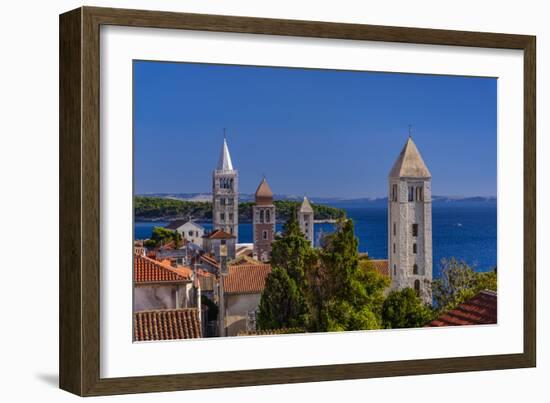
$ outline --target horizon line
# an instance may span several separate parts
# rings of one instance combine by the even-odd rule
[[[321,199],[336,199],[345,200],[368,199],[381,199],[388,198],[388,196],[355,196],[351,197],[341,196],[313,196],[305,194],[300,195],[291,193],[274,193],[274,199],[276,195],[281,196],[285,196],[302,197],[306,196],[310,199],[314,198]],[[193,194],[197,194],[212,195],[212,192],[147,192],[141,193],[134,193],[134,196],[163,195]],[[435,194],[431,197],[462,198],[493,198],[497,199],[497,195],[449,195]],[[254,195],[256,192],[240,192],[237,194],[250,195]]]

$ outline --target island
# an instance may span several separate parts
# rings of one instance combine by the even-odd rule
[[[212,218],[212,203],[208,201],[191,201],[168,198],[141,196],[136,196],[134,199],[134,213],[136,221],[171,221],[177,219],[191,219],[200,222],[211,222]],[[345,217],[345,211],[341,209],[321,204],[312,204],[316,220],[323,222],[333,222]],[[301,202],[286,200],[275,200],[274,203],[277,213],[277,220],[281,221],[285,221],[289,218],[292,211],[300,206]],[[239,222],[252,222],[252,210],[253,202],[239,202]]]

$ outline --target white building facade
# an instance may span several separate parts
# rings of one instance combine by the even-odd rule
[[[388,258],[392,289],[397,290],[409,287],[415,290],[425,303],[432,304],[432,297],[431,286],[433,265],[432,258],[432,208],[431,175],[411,137],[410,136],[389,174],[388,217]]]
[[[203,248],[203,237],[205,233],[205,229],[200,225],[192,221],[186,221],[182,223],[177,221],[176,221],[165,228],[174,230],[179,232],[182,236],[186,240],[197,245],[201,248]]]

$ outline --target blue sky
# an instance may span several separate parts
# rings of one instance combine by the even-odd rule
[[[134,176],[136,193],[173,193],[210,192],[212,171],[216,165],[223,138],[223,127],[227,128],[228,143],[235,168],[239,170],[240,192],[253,194],[264,173],[275,193],[329,197],[367,197],[386,196],[387,176],[408,136],[408,124],[412,125],[413,138],[432,174],[432,188],[435,195],[464,196],[496,196],[496,159],[497,79],[485,78],[341,71],[134,61]]]

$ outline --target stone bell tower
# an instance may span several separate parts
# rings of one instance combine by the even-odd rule
[[[389,266],[392,283],[392,289],[397,290],[407,287],[413,288],[426,303],[432,304],[431,282],[432,278],[432,222],[431,175],[410,135],[405,145],[390,172],[388,180],[389,184],[388,211],[388,248]]]
[[[213,230],[220,229],[234,236],[238,243],[238,171],[234,169],[232,163],[225,135],[217,167],[213,172],[213,190],[212,209]]]
[[[275,234],[275,225],[276,221],[275,212],[275,207],[273,203],[273,194],[265,178],[264,177],[257,189],[255,196],[255,204],[253,207],[253,230],[254,254],[258,260],[265,262],[269,261],[271,257],[272,246],[271,245],[274,240]]]
[[[304,235],[305,238],[310,242],[312,247],[314,246],[314,211],[308,199],[304,196],[303,201],[298,211],[298,221],[300,229]]]

